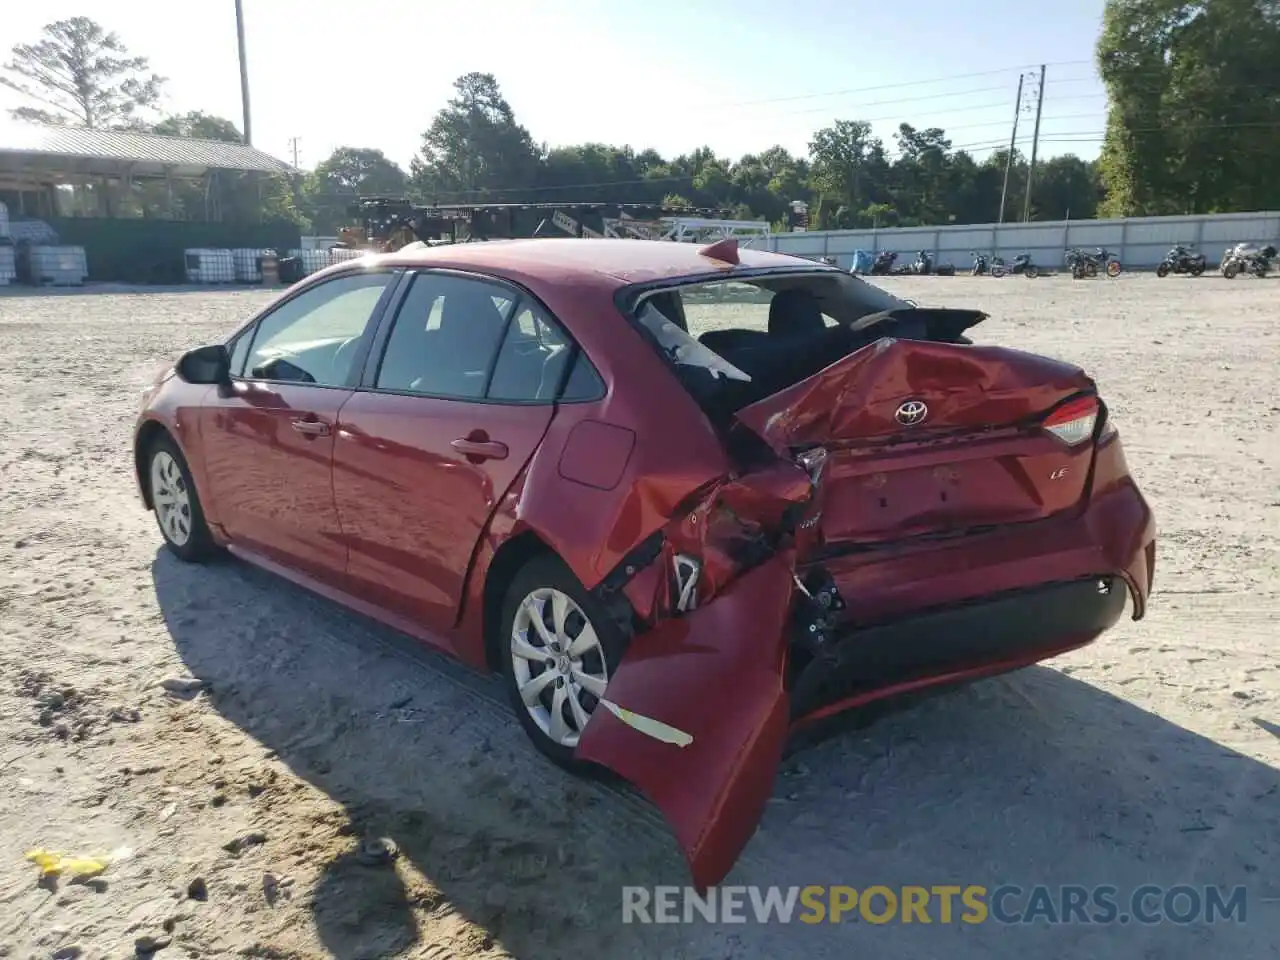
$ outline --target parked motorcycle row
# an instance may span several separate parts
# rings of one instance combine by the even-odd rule
[[[869,274],[878,276],[895,275],[925,275],[954,276],[955,270],[954,265],[946,264],[935,268],[931,255],[922,250],[918,252],[915,260],[910,265],[896,266],[898,253],[890,251],[882,252],[876,255],[868,271]]]
[[[1077,247],[1066,251],[1065,262],[1073,279],[1095,278],[1101,272],[1112,278],[1118,277],[1122,270],[1121,263],[1115,255],[1106,249],[1100,247],[1093,253],[1087,253]]]
[[[1006,264],[1002,257],[996,256],[988,257],[984,254],[975,252],[971,254],[974,258],[973,264],[970,271],[970,275],[975,276],[988,275],[999,278],[1007,274],[1020,275],[1033,279],[1039,276],[1039,268],[1033,263],[1030,255],[1025,253],[1016,256],[1011,264]]]
[[[929,253],[920,250],[910,264],[898,266],[898,252],[884,251],[873,256],[859,250],[852,272],[880,276],[924,275],[953,276],[957,270],[950,264],[935,266]],[[1261,278],[1267,276],[1277,256],[1277,246],[1239,243],[1225,250],[1219,266],[1220,274],[1228,280],[1242,274]],[[1099,247],[1093,253],[1075,247],[1065,252],[1065,264],[1073,279],[1088,279],[1103,275],[1114,279],[1123,271],[1120,260],[1112,251]],[[1045,272],[1034,263],[1030,254],[1020,254],[1008,263],[1000,256],[971,251],[973,261],[969,275],[999,277],[1020,275],[1033,280]],[[1208,268],[1206,256],[1179,243],[1172,247],[1154,271],[1161,278],[1176,274],[1200,277]],[[834,258],[824,257],[819,259],[834,263]]]
[[[1225,278],[1232,279],[1240,273],[1245,273],[1258,278],[1265,277],[1271,268],[1272,262],[1277,256],[1277,248],[1270,244],[1261,248],[1249,243],[1240,243],[1226,250],[1220,264],[1220,271]]]

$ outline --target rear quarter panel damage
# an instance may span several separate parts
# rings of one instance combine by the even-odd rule
[[[714,603],[678,618],[669,619],[634,639],[609,684],[606,709],[594,711],[575,752],[578,758],[601,764],[636,785],[666,816],[688,861],[695,884],[703,888],[721,882],[752,836],[771,791],[788,732],[789,706],[784,684],[787,626],[792,601],[794,556],[790,549],[757,566],[726,587]],[[677,743],[642,729],[652,719],[684,735]]]

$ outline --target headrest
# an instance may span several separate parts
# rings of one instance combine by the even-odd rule
[[[818,300],[809,290],[802,288],[790,288],[776,292],[770,304],[768,322],[768,331],[771,336],[786,337],[809,336],[822,333],[826,326]]]

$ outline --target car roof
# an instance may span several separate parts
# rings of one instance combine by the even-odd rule
[[[635,239],[594,238],[541,238],[501,240],[417,247],[378,257],[378,262],[402,267],[438,267],[522,275],[547,282],[582,281],[598,283],[605,279],[616,287],[639,283],[704,275],[731,277],[735,269],[806,268],[821,270],[835,269],[806,259],[771,252],[740,248],[737,268],[701,255],[705,245],[692,243]]]

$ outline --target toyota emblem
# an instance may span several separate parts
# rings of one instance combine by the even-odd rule
[[[921,400],[909,400],[902,403],[895,412],[895,420],[906,427],[918,424],[924,421],[928,414],[928,406]]]

